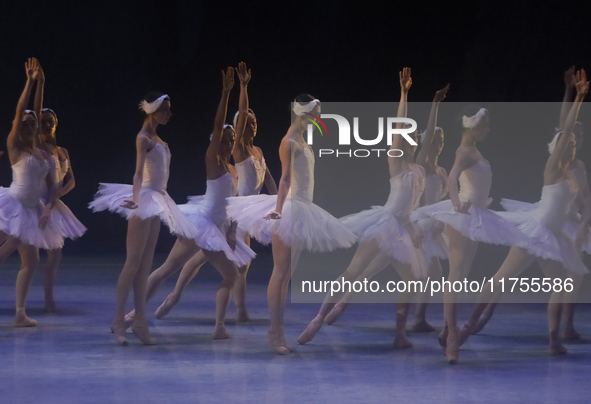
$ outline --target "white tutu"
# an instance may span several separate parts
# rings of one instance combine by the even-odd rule
[[[236,245],[235,250],[232,250],[227,241],[226,233],[230,225],[230,221],[222,217],[213,219],[221,219],[221,225],[218,227],[212,219],[212,206],[206,201],[204,196],[190,196],[188,204],[183,204],[178,206],[180,210],[185,216],[198,230],[197,236],[193,237],[195,242],[200,248],[211,251],[223,251],[228,259],[236,263],[239,267],[248,264],[256,255],[244,241],[245,231],[238,226],[236,233]],[[211,181],[208,181],[208,188],[212,189]]]
[[[424,242],[421,249],[425,262],[428,264],[433,257],[441,259],[448,259],[449,241],[447,236],[444,231],[435,236],[433,230],[433,229],[438,223],[435,219],[429,218],[424,218],[413,223],[423,231],[424,237]]]
[[[535,210],[539,205],[539,203],[531,203],[519,201],[508,199],[502,199],[501,204],[506,211],[511,212],[530,212]],[[571,240],[575,240],[577,235],[578,227],[578,221],[571,218],[566,220],[564,226],[563,231]],[[591,226],[589,229],[589,234],[587,242],[583,246],[582,251],[586,252],[587,254],[591,254]]]
[[[86,232],[87,228],[80,222],[66,205],[62,201],[58,199],[54,205],[52,212],[51,222],[58,230],[61,235],[66,238],[75,239],[82,236]]]
[[[346,228],[340,221],[324,210],[311,202],[296,198],[287,197],[283,207],[281,220],[265,220],[264,218],[270,210],[275,210],[277,203],[277,195],[257,195],[252,196],[228,198],[227,214],[259,242],[265,244],[270,244],[274,233],[286,244],[312,252],[326,252],[341,248],[348,248],[356,242],[356,236]]]
[[[101,183],[98,191],[93,202],[88,205],[95,212],[106,210],[116,213],[118,213],[127,219],[137,217],[143,220],[157,216],[169,227],[171,233],[177,236],[188,238],[194,238],[197,233],[197,229],[189,222],[166,191],[157,191],[147,188],[141,188],[137,209],[129,209],[121,207],[125,200],[132,200],[133,196],[133,186],[126,184],[115,184]]]
[[[390,257],[406,264],[410,264],[413,272],[417,280],[427,276],[425,266],[422,255],[415,249],[410,235],[404,226],[400,224],[396,217],[390,213],[387,209],[382,206],[372,206],[371,209],[343,217],[339,220],[358,238],[359,243],[367,242],[374,239],[376,240],[381,251],[385,253]]]
[[[39,199],[35,207],[26,207],[6,188],[0,186],[0,230],[6,234],[14,237],[18,239],[22,242],[36,247],[48,250],[59,249],[63,247],[64,242],[63,237],[71,237],[63,226],[70,221],[58,210],[52,209],[50,222],[45,229],[39,229],[39,219],[43,211],[44,206]]]

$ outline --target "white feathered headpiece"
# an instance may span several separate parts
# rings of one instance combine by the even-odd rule
[[[147,114],[151,114],[157,111],[161,105],[163,101],[167,99],[170,100],[169,96],[165,94],[166,95],[163,95],[157,99],[151,102],[147,102],[146,100],[141,101],[139,105],[139,109],[144,111]]]
[[[310,112],[321,102],[317,99],[315,99],[311,101],[303,104],[301,104],[296,101],[294,101],[293,106],[293,110],[296,115],[300,116]]]
[[[484,117],[488,114],[488,110],[484,108],[482,108],[473,116],[468,118],[465,114],[462,118],[462,126],[467,129],[471,129],[477,126]]]

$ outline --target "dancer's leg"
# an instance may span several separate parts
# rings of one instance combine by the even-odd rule
[[[5,237],[5,241],[0,247],[0,269],[7,258],[17,249],[20,244],[20,240],[16,238],[11,236],[7,236],[3,233],[0,232]]]
[[[21,267],[18,274],[16,284],[16,313],[14,323],[15,327],[25,327],[34,326],[38,323],[26,315],[25,309],[27,296],[36,270],[39,262],[39,249],[33,246],[25,244],[20,244],[18,248],[21,259]]]
[[[403,292],[399,292],[399,296],[396,313],[396,335],[393,343],[394,349],[412,348],[412,342],[406,337],[406,325],[408,316],[408,312],[411,300],[414,293],[410,291],[411,281],[417,281],[417,280],[412,272],[411,265],[399,262],[400,261],[392,261],[393,266],[401,277],[404,282],[407,286],[406,290]]]
[[[56,306],[54,296],[54,290],[58,267],[62,257],[62,249],[47,250],[47,260],[44,272],[44,286],[45,302],[44,311],[51,313],[56,311]]]
[[[574,313],[576,304],[575,302],[578,296],[581,283],[583,282],[584,275],[569,272],[567,276],[573,280],[573,291],[564,294],[563,312],[564,316],[564,327],[563,340],[577,340],[581,338],[581,334],[574,329]]]
[[[426,290],[422,293],[418,293],[418,298],[415,317],[415,320],[411,328],[412,332],[431,332],[435,330],[435,327],[430,324],[426,321],[426,312],[428,303],[430,296],[430,291]],[[442,275],[442,267],[439,258],[432,257],[428,272],[430,279],[435,280],[439,280]]]
[[[249,317],[247,312],[245,300],[246,292],[246,279],[248,271],[250,266],[250,262],[245,265],[238,268],[238,272],[239,276],[233,291],[233,296],[236,307],[236,318],[238,322],[245,322],[249,320]],[[246,234],[244,242],[250,247],[250,236]]]
[[[180,301],[183,291],[197,274],[202,266],[208,261],[203,251],[200,250],[190,258],[183,266],[174,288],[173,292],[169,294],[165,300],[158,308],[155,313],[156,318],[162,318],[168,314],[176,304]]]
[[[550,355],[557,355],[566,354],[567,350],[562,344],[560,333],[561,318],[564,296],[564,281],[566,270],[561,264],[555,261],[545,260],[538,260],[540,266],[545,278],[552,278],[552,285],[554,291],[554,279],[561,279],[561,285],[562,287],[560,292],[552,292],[548,306],[548,312],[547,312],[549,328],[549,351]]]
[[[238,278],[238,270],[235,263],[229,260],[223,251],[211,251],[203,250],[204,254],[211,263],[222,276],[223,278],[216,295],[216,323],[213,335],[213,339],[224,339],[230,336],[225,327],[225,321],[226,313],[230,300],[232,291]]]
[[[272,274],[269,282],[267,295],[270,315],[270,328],[268,332],[269,339],[276,353],[281,354],[288,354],[290,351],[285,342],[283,325],[284,315],[283,309],[285,305],[286,293],[285,294],[286,287],[289,283],[291,275],[292,253],[291,247],[287,245],[274,233],[272,241],[272,246],[274,265]]]

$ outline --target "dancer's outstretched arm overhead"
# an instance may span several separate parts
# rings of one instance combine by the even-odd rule
[[[422,142],[420,150],[416,159],[416,163],[424,167],[428,166],[431,147],[435,133],[438,111],[440,102],[444,100],[451,85],[447,84],[444,88],[436,92],[433,100],[428,123],[426,130],[425,136]]]
[[[397,117],[400,118],[407,118],[408,102],[408,93],[411,86],[412,86],[411,69],[406,66],[399,74],[401,92],[400,101],[398,106]],[[401,169],[402,169],[403,159],[399,157],[394,157],[389,155],[388,160],[390,175],[392,177],[400,173]],[[392,142],[390,150],[399,150],[402,141],[404,141],[402,135],[396,132],[393,136]],[[395,128],[400,129],[404,128],[404,123],[397,123]]]
[[[240,83],[240,90],[239,105],[238,118],[236,122],[236,148],[235,152],[238,152],[242,158],[241,160],[248,157],[250,154],[246,147],[243,137],[246,128],[249,109],[248,88],[248,84],[252,76],[250,68],[247,71],[246,64],[241,61],[237,69],[237,73]]]
[[[227,106],[230,93],[234,85],[234,70],[232,67],[228,67],[226,71],[222,71],[223,83],[222,95],[219,103],[214,122],[214,127],[210,143],[206,153],[206,161],[207,179],[213,180],[224,174],[226,171],[219,156],[225,124],[227,111]]]
[[[575,88],[574,84],[573,77],[575,73],[575,66],[571,66],[564,74],[565,90],[561,110],[558,129],[563,130],[565,123],[572,105],[573,94],[575,93]]]

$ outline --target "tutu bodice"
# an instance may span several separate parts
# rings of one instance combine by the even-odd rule
[[[58,188],[63,185],[63,181],[66,175],[69,170],[69,160],[61,160],[56,156],[52,154],[52,158],[53,164],[52,169],[55,170],[55,182]]]
[[[226,173],[214,180],[207,180],[206,192],[204,196],[189,197],[189,204],[194,203],[192,202],[200,203],[203,208],[205,213],[216,226],[221,226],[227,216],[226,213],[226,198],[237,196],[238,192],[236,180],[228,171]]]
[[[45,179],[49,171],[50,166],[47,160],[42,161],[31,155],[12,165],[13,177],[13,181],[8,191],[24,206],[30,208],[35,208],[40,205],[40,201],[45,194],[47,189]]]
[[[161,143],[157,143],[151,150],[146,153],[145,164],[144,163],[142,188],[146,188],[158,191],[166,191],[169,174],[169,168],[171,155],[169,149]]]
[[[251,155],[243,161],[234,165],[238,173],[239,183],[239,195],[241,196],[258,195],[263,187],[266,171],[266,164],[264,158],[260,160]]]
[[[586,172],[577,167],[573,167],[570,171],[574,176],[577,183],[578,188],[580,189],[582,188],[582,184],[586,182],[587,180],[586,176]],[[580,221],[579,209],[576,204],[572,204],[569,215],[571,219],[576,221]]]
[[[390,178],[390,193],[387,201],[384,207],[388,212],[399,219],[403,223],[408,220],[409,215],[417,206],[425,186],[424,178],[418,176],[411,169]]]
[[[577,187],[569,181],[565,180],[555,184],[543,186],[541,198],[536,209],[532,214],[533,218],[544,225],[553,232],[558,232],[562,230],[578,191]]]
[[[313,152],[307,144],[302,147],[304,148],[303,152],[294,154],[292,160],[291,185],[288,197],[299,199],[305,201],[312,202],[313,198],[314,184],[314,167],[315,161]]]
[[[474,205],[481,208],[485,208],[487,203],[492,182],[492,176],[490,164],[485,160],[481,160],[462,172],[459,178],[460,187],[459,194],[460,201],[465,202],[470,201]]]
[[[446,182],[444,178],[437,174],[431,174],[425,178],[425,188],[423,192],[422,201],[422,206],[430,205],[438,202],[444,198],[447,194],[447,186]]]

